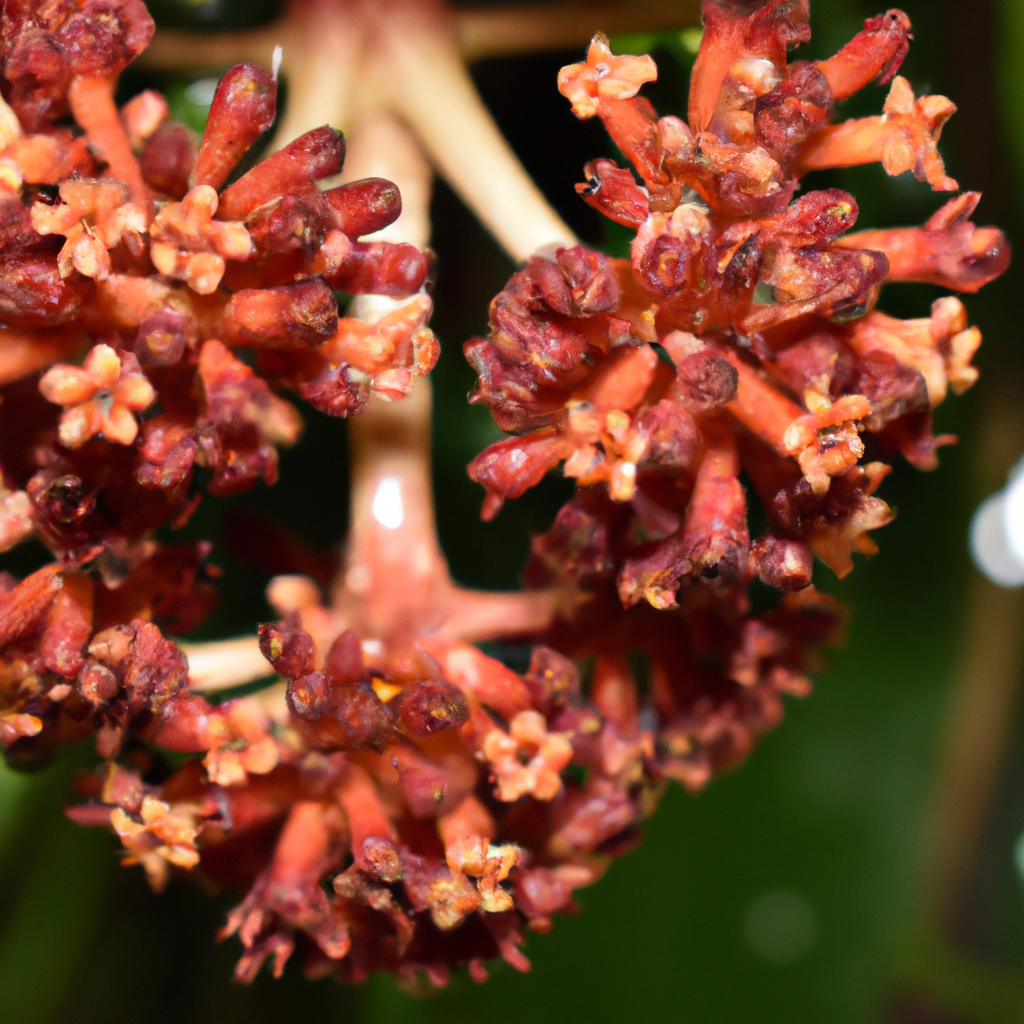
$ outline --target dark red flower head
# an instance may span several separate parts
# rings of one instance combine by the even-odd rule
[[[211,704],[196,665],[164,633],[190,631],[210,609],[217,575],[208,545],[159,546],[155,530],[185,522],[204,493],[223,495],[276,479],[278,447],[296,442],[302,423],[283,390],[339,417],[403,397],[436,360],[425,255],[413,246],[360,240],[398,217],[402,201],[392,183],[374,178],[322,190],[345,160],[342,135],[326,125],[302,135],[226,184],[276,112],[277,81],[260,67],[239,64],[220,80],[202,141],[167,119],[167,104],[154,92],[114,106],[114,78],[147,42],[152,25],[138,0],[5,4],[0,37],[0,551],[35,533],[55,560],[21,582],[0,573],[0,742],[12,764],[37,764],[59,744],[95,735],[104,766],[82,782],[74,820],[111,829],[157,889],[176,871],[197,870],[244,893],[223,928],[243,945],[237,976],[250,981],[268,960],[277,974],[301,944],[307,972],[360,981],[375,969],[440,985],[461,964],[479,981],[494,956],[524,970],[523,931],[541,931],[637,839],[668,778],[695,789],[742,759],[783,714],[783,696],[807,694],[820,649],[841,632],[841,609],[811,586],[815,556],[843,576],[892,514],[875,492],[890,468],[867,449],[896,449],[924,469],[936,463],[931,408],[974,382],[971,358],[981,339],[956,297],[941,297],[922,320],[896,321],[875,307],[886,280],[923,281],[971,292],[1005,269],[1009,250],[1000,231],[971,224],[977,194],[956,195],[922,227],[851,234],[858,204],[840,189],[796,191],[809,171],[875,161],[952,192],[935,144],[953,105],[940,96],[915,98],[899,71],[910,23],[898,10],[874,19],[832,59],[790,62],[789,49],[808,40],[807,2],[705,2],[705,34],[692,79],[688,118],[659,117],[638,91],[658,73],[650,57],[614,56],[602,35],[558,83],[580,117],[599,116],[633,169],[594,159],[577,189],[584,200],[635,233],[628,261],[575,246],[532,257],[491,304],[491,335],[465,346],[480,379],[473,396],[509,435],[472,461],[489,518],[560,464],[579,487],[546,533],[534,539],[525,594],[477,594],[451,582],[434,538],[422,436],[380,410],[362,420],[349,562],[327,606],[310,578],[277,577],[268,594],[281,619],[225,649],[280,677],[260,692]],[[891,84],[882,116],[834,124],[837,103],[874,80]],[[529,641],[529,662],[516,671],[469,642],[515,636]],[[754,578],[783,593],[772,608],[755,610]],[[336,293],[367,296],[361,317],[342,315]],[[748,490],[758,498],[766,528],[750,537]],[[170,775],[154,749],[185,755]],[[58,125],[69,110],[84,136]]]

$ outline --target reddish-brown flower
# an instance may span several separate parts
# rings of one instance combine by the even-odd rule
[[[895,449],[920,468],[934,468],[936,448],[952,439],[931,434],[931,409],[976,379],[970,360],[981,339],[956,297],[941,297],[925,320],[899,321],[876,308],[885,281],[926,281],[970,293],[1005,270],[1010,252],[1002,232],[969,223],[978,194],[956,196],[922,227],[851,233],[859,211],[853,197],[837,189],[796,191],[809,170],[879,161],[890,175],[910,171],[939,191],[955,190],[935,146],[953,107],[944,97],[915,97],[897,72],[909,39],[909,20],[898,10],[874,19],[834,58],[814,63],[790,59],[791,46],[809,40],[807,4],[774,1],[755,6],[706,0],[702,46],[692,74],[688,119],[658,115],[637,90],[655,74],[648,60],[612,56],[605,38],[596,36],[586,63],[564,69],[558,84],[580,118],[599,116],[638,176],[607,158],[592,161],[577,191],[588,204],[635,232],[628,261],[575,246],[532,258],[492,303],[490,337],[469,342],[464,351],[480,378],[471,401],[486,405],[508,437],[487,448],[469,468],[486,490],[486,520],[560,464],[578,489],[548,532],[534,539],[527,582],[558,591],[563,615],[545,638],[562,653],[599,658],[590,696],[610,727],[616,713],[643,716],[649,730],[643,769],[696,786],[744,756],[760,734],[780,720],[782,694],[805,694],[814,647],[837,637],[839,609],[811,587],[815,555],[841,576],[850,571],[852,552],[874,553],[870,532],[892,519],[876,490],[890,468],[877,457]],[[881,116],[832,125],[837,104],[875,79],[893,82]],[[524,776],[534,750],[496,733],[491,758],[509,790]],[[748,589],[754,579],[786,593],[773,609],[754,615]],[[767,525],[760,538],[748,535],[748,487],[760,502]]]
[[[425,253],[410,245],[359,239],[392,224],[402,208],[397,188],[378,177],[321,189],[343,167],[345,141],[331,126],[313,128],[224,186],[276,112],[276,77],[253,65],[236,65],[221,80],[199,145],[153,93],[114,107],[114,78],[147,42],[153,26],[137,0],[5,5],[0,62],[10,107],[0,103],[0,389],[0,551],[34,533],[55,560],[21,582],[0,574],[0,741],[11,764],[38,764],[62,744],[94,735],[104,766],[81,782],[74,820],[110,829],[156,888],[193,868],[240,893],[223,930],[243,945],[236,976],[249,982],[269,960],[276,975],[301,945],[307,973],[358,981],[381,969],[442,985],[459,964],[481,981],[495,956],[524,971],[523,931],[543,931],[614,858],[633,847],[668,778],[695,789],[741,760],[783,714],[783,697],[807,694],[820,647],[838,639],[842,610],[811,586],[815,556],[843,576],[892,514],[874,492],[890,469],[873,452],[896,449],[921,468],[935,465],[931,408],[974,382],[970,360],[981,339],[957,298],[940,298],[924,319],[898,322],[875,307],[885,280],[924,281],[972,292],[1007,266],[1002,233],[970,223],[978,195],[956,196],[922,227],[853,233],[857,202],[839,189],[796,191],[808,171],[872,161],[951,191],[935,143],[952,106],[940,96],[915,98],[897,73],[909,40],[909,20],[897,10],[875,19],[828,61],[789,61],[790,48],[809,39],[806,2],[704,3],[705,33],[692,78],[688,118],[658,117],[638,90],[657,75],[650,57],[614,57],[604,36],[558,78],[579,117],[600,116],[638,176],[605,158],[588,163],[582,198],[635,233],[628,261],[572,245],[530,259],[491,305],[491,335],[465,346],[480,379],[473,396],[510,435],[476,457],[469,473],[486,487],[486,518],[560,464],[579,486],[547,532],[534,538],[525,594],[481,594],[453,584],[434,536],[424,435],[430,404],[411,384],[436,363]],[[185,654],[166,634],[189,632],[209,612],[215,592],[209,544],[159,546],[154,531],[185,522],[200,499],[276,480],[278,447],[296,442],[302,424],[284,389],[331,415],[369,414],[354,425],[353,523],[346,563],[327,600],[311,578],[277,576],[267,594],[279,617],[255,637]],[[832,125],[836,104],[875,79],[893,84],[882,117]],[[530,666],[518,673],[473,643],[507,637],[529,642]],[[201,691],[274,675],[262,691],[216,704]],[[758,495],[767,528],[751,539],[746,487]],[[749,593],[756,578],[783,595],[761,612]],[[170,774],[147,753],[153,746],[181,755]],[[339,308],[337,291],[360,297],[348,316]],[[55,126],[70,112],[85,136]]]
[[[867,432],[923,467],[935,464],[930,412],[951,387],[960,392],[975,379],[969,359],[981,339],[954,297],[939,300],[930,320],[899,322],[874,309],[884,280],[934,280],[970,292],[1005,269],[1009,250],[1001,233],[966,222],[978,196],[953,200],[922,229],[847,234],[857,219],[857,203],[841,190],[807,191],[793,201],[797,181],[810,169],[880,160],[890,174],[910,170],[937,188],[952,189],[934,144],[952,105],[939,96],[914,100],[904,79],[895,77],[883,117],[829,126],[836,103],[877,77],[892,79],[905,51],[910,22],[898,11],[873,20],[836,58],[816,64],[789,60],[786,47],[809,38],[805,6],[772,2],[746,15],[727,4],[705,3],[705,36],[692,79],[689,124],[671,116],[658,118],[634,87],[650,76],[624,57],[619,76],[636,84],[602,91],[594,83],[611,74],[606,40],[596,39],[588,63],[565,70],[559,84],[580,117],[600,116],[640,176],[643,187],[611,160],[595,160],[578,190],[587,202],[636,231],[630,261],[612,260],[579,247],[532,259],[491,306],[491,338],[469,343],[466,351],[480,378],[473,400],[490,406],[500,427],[519,436],[494,444],[469,469],[487,490],[485,518],[559,464],[584,487],[603,484],[613,502],[630,506],[619,577],[621,595],[645,594],[656,605],[674,604],[679,584],[708,577],[743,584],[748,559],[741,471],[747,473],[769,516],[768,543],[808,544],[840,572],[847,570],[849,544],[865,550],[865,530],[888,521],[883,505],[870,497],[882,467],[859,469]]]

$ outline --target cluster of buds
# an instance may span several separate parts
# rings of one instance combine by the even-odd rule
[[[891,468],[877,457],[895,449],[920,468],[934,468],[936,447],[952,439],[931,434],[932,411],[951,389],[958,394],[975,382],[970,360],[981,339],[957,297],[939,298],[927,318],[901,322],[874,308],[885,281],[918,281],[971,293],[1006,269],[1010,253],[1002,232],[969,222],[980,195],[964,192],[943,205],[923,227],[853,233],[857,202],[838,188],[794,194],[807,171],[880,161],[890,174],[910,171],[937,190],[954,191],[936,148],[939,130],[954,108],[944,97],[914,98],[908,83],[896,74],[907,49],[910,24],[899,10],[872,19],[836,56],[822,62],[790,61],[787,50],[809,38],[807,3],[769,2],[753,12],[710,0],[704,4],[704,35],[691,80],[688,120],[658,115],[637,90],[658,76],[650,57],[614,56],[605,37],[595,36],[585,62],[562,69],[558,85],[580,119],[598,116],[641,180],[608,158],[591,162],[577,191],[588,204],[634,231],[630,259],[612,259],[578,245],[533,258],[491,305],[491,337],[467,343],[466,354],[480,376],[472,401],[489,406],[499,427],[514,435],[491,446],[472,463],[469,474],[486,488],[485,519],[561,463],[579,487],[547,533],[534,540],[528,583],[557,587],[569,612],[557,631],[559,648],[574,655],[643,653],[650,663],[656,754],[661,771],[692,784],[741,755],[776,714],[778,691],[800,691],[781,661],[829,635],[835,612],[811,584],[815,555],[842,577],[852,569],[852,552],[874,553],[869,532],[891,521],[890,508],[873,493]],[[835,105],[872,81],[892,82],[883,116],[832,124]],[[748,587],[754,579],[787,593],[773,611],[751,617]],[[764,510],[765,533],[749,537],[744,474]]]
[[[583,199],[636,233],[630,261],[571,245],[531,258],[492,304],[492,337],[466,345],[481,380],[474,396],[511,435],[474,459],[469,474],[487,488],[486,518],[561,463],[580,487],[533,549],[525,594],[476,594],[451,583],[433,535],[422,431],[430,411],[413,392],[405,420],[382,412],[436,362],[425,254],[411,245],[364,239],[397,219],[402,204],[395,185],[377,178],[321,189],[341,169],[345,144],[333,128],[314,128],[239,175],[238,164],[275,118],[276,76],[243,63],[221,78],[199,143],[152,91],[115,108],[115,77],[146,46],[153,26],[140,0],[59,0],[49,5],[7,3],[2,14],[0,134],[0,550],[36,535],[56,560],[22,581],[0,574],[0,740],[12,765],[37,762],[60,744],[93,735],[105,764],[81,782],[74,820],[111,829],[158,890],[174,872],[192,872],[244,894],[223,930],[243,943],[237,977],[250,981],[268,960],[277,975],[300,943],[307,973],[357,981],[378,969],[441,986],[459,964],[481,981],[495,956],[523,971],[523,931],[543,931],[614,858],[633,847],[668,778],[695,789],[742,758],[783,715],[783,696],[807,694],[819,647],[837,639],[842,613],[811,585],[814,555],[843,575],[891,513],[874,492],[889,467],[861,460],[869,443],[898,450],[922,468],[935,464],[931,408],[974,382],[970,359],[980,340],[956,298],[940,298],[926,320],[899,322],[873,308],[884,280],[927,281],[970,292],[1005,269],[1009,251],[1001,234],[969,223],[978,195],[955,197],[922,228],[851,234],[857,204],[838,189],[793,195],[804,172],[873,161],[951,191],[934,143],[953,106],[941,97],[914,98],[898,71],[910,25],[899,11],[875,19],[830,61],[789,63],[787,48],[808,38],[806,2],[704,3],[705,31],[691,86],[689,121],[657,115],[637,91],[657,74],[651,58],[613,57],[603,36],[559,80],[579,117],[600,116],[644,183],[609,159],[588,164]],[[297,441],[301,426],[288,389],[328,415],[368,414],[354,426],[353,526],[346,564],[327,602],[310,579],[277,577],[267,594],[280,618],[243,647],[276,682],[251,695],[212,703],[197,665],[164,633],[188,633],[212,607],[217,573],[207,545],[158,546],[153,531],[185,522],[205,491],[222,496],[276,477],[277,447]],[[893,84],[883,117],[830,125],[835,104],[878,77]],[[473,644],[511,636],[530,642],[530,667],[519,674]],[[752,541],[741,472],[757,492],[769,526]],[[775,606],[755,614],[748,590],[755,578],[786,593]],[[340,315],[336,292],[354,295],[361,317]],[[69,111],[84,135],[58,126]]]
[[[275,120],[277,84],[273,74],[249,64],[233,67],[218,85],[202,141],[168,118],[167,104],[156,92],[142,93],[118,111],[112,99],[116,74],[146,45],[154,25],[139,1],[5,6],[3,71],[8,87],[3,144],[2,349],[0,381],[13,386],[49,365],[38,386],[12,391],[4,405],[5,484],[29,494],[33,526],[64,564],[81,565],[114,539],[130,544],[191,508],[197,469],[208,471],[212,493],[230,493],[276,477],[277,446],[295,442],[302,426],[297,414],[273,389],[289,388],[332,416],[360,412],[374,392],[398,399],[437,361],[437,343],[426,327],[431,301],[420,291],[429,270],[426,256],[412,246],[358,239],[391,223],[401,212],[401,198],[392,183],[376,178],[320,190],[316,182],[341,171],[345,146],[340,133],[326,126],[310,131],[227,184],[240,161]],[[337,292],[410,299],[368,321],[339,315]],[[69,109],[86,134],[77,138],[52,123]],[[147,511],[128,523],[121,510],[131,504]],[[84,358],[82,363],[53,363],[55,355]],[[110,482],[103,471],[113,459],[119,465]]]
[[[312,130],[226,185],[239,162],[275,120],[276,77],[254,65],[237,65],[220,80],[201,143],[182,125],[169,121],[167,103],[156,92],[142,93],[118,111],[112,99],[117,75],[148,43],[154,25],[140,0],[5,5],[3,15],[2,192],[0,365],[3,504],[0,513],[2,551],[35,533],[59,563],[18,585],[3,583],[4,736],[15,761],[49,750],[66,728],[60,715],[81,722],[125,692],[132,716],[157,705],[111,665],[98,676],[86,653],[110,628],[146,618],[177,632],[193,628],[211,606],[207,545],[159,550],[149,536],[163,524],[183,525],[205,489],[223,495],[276,479],[277,447],[297,440],[302,420],[275,389],[290,388],[330,415],[360,412],[374,392],[397,399],[437,360],[437,343],[426,326],[431,300],[420,291],[428,272],[428,258],[412,246],[358,240],[392,222],[402,210],[398,190],[386,180],[368,179],[321,191],[316,182],[341,171],[345,145],[339,132],[327,127]],[[339,316],[337,291],[409,299],[372,321]],[[84,135],[57,126],[70,110]],[[165,678],[185,682],[182,661]]]
[[[161,705],[146,734],[161,749],[205,753],[157,786],[146,785],[138,768],[105,767],[81,787],[91,801],[71,812],[82,823],[112,826],[124,840],[128,863],[142,862],[154,883],[163,885],[171,866],[200,869],[212,879],[248,891],[229,919],[225,934],[237,934],[246,948],[237,976],[249,981],[269,957],[279,974],[299,938],[306,942],[306,971],[360,981],[372,970],[388,969],[412,984],[421,973],[440,985],[455,964],[469,964],[475,978],[486,977],[484,961],[500,955],[520,970],[529,965],[518,948],[524,927],[546,932],[554,913],[572,906],[572,891],[597,879],[611,855],[633,846],[637,823],[652,810],[656,793],[648,769],[652,740],[634,708],[622,702],[621,666],[601,661],[589,700],[584,699],[576,665],[552,649],[538,645],[523,677],[464,642],[433,638],[376,652],[322,608],[308,607],[260,630],[260,649],[285,682],[260,694],[211,705],[199,694],[178,691]]]

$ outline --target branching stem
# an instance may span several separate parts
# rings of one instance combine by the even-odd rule
[[[463,59],[469,63],[490,58],[584,46],[597,29],[612,34],[634,31],[666,30],[700,24],[699,0],[650,0],[643,2],[567,0],[561,2],[504,7],[461,8],[453,13],[457,45]],[[204,34],[161,29],[135,64],[151,70],[196,71],[227,66],[243,59],[268,66],[274,46],[291,42],[292,29],[288,18],[270,25],[245,32]]]
[[[403,213],[381,236],[422,246],[428,242],[432,164],[443,173],[514,258],[522,261],[542,246],[575,244],[575,238],[529,179],[478,97],[459,54],[448,10],[432,0],[394,0],[385,8],[317,0],[295,0],[288,25],[293,41],[292,101],[275,139],[278,146],[315,124],[341,124],[350,140],[345,178],[384,177],[397,182],[403,197]],[[320,649],[341,629],[355,628],[368,643],[408,644],[424,633],[469,641],[538,633],[552,620],[556,600],[550,592],[485,593],[462,589],[453,582],[437,538],[430,470],[431,393],[428,381],[420,379],[407,398],[392,404],[375,397],[365,413],[350,423],[352,481],[349,537],[344,564],[324,607],[307,603],[298,609]],[[209,691],[232,687],[268,675],[253,637],[188,648],[195,688]],[[396,301],[365,295],[354,302],[351,314],[370,321],[394,308]],[[307,43],[293,45],[299,33]]]

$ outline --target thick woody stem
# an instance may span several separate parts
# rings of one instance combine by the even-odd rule
[[[428,380],[419,380],[410,396],[395,404],[374,399],[366,413],[350,423],[353,473],[350,534],[345,567],[333,594],[336,609],[370,638],[410,639],[419,633],[436,632],[451,638],[478,639],[537,631],[550,621],[554,603],[550,593],[506,594],[464,591],[454,586],[437,539],[430,470],[430,429],[431,395]],[[402,122],[382,109],[366,114],[352,138],[346,177],[356,178],[382,176],[397,182],[403,197],[403,215],[380,236],[423,246],[429,239],[430,170]],[[375,305],[387,305],[387,300],[365,297],[355,305],[356,315],[373,315]]]
[[[430,390],[422,381],[399,403],[387,403],[375,398],[366,413],[349,424],[352,459],[351,526],[345,567],[334,595],[334,604],[349,621],[358,622],[368,636],[383,639],[400,635],[409,640],[441,609],[432,608],[435,589],[447,580],[447,568],[437,542],[429,467]]]
[[[335,587],[334,602],[349,621],[357,621],[368,635],[378,638],[408,631],[428,610],[433,589],[440,580],[448,581],[447,569],[437,541],[430,474],[430,430],[431,398],[429,384],[421,379],[405,399],[392,404],[375,397],[364,414],[351,422],[349,435],[352,458],[351,522],[345,567]],[[425,246],[429,236],[430,169],[405,127],[385,110],[374,110],[365,116],[353,136],[346,169],[348,177],[384,176],[398,185],[403,199],[403,213],[387,230],[390,239]],[[358,315],[374,315],[374,305],[391,306],[388,300],[367,297],[358,301],[353,311]]]
[[[537,632],[549,622],[554,611],[554,596],[549,592],[519,593],[484,593],[454,587],[437,539],[430,474],[430,388],[424,380],[402,401],[390,404],[374,400],[366,414],[351,422],[350,435],[353,469],[350,532],[346,565],[336,585],[332,603],[345,621],[355,624],[367,638],[407,642],[424,633],[436,633],[448,639],[477,640]]]
[[[409,397],[392,405],[375,399],[365,414],[351,423],[353,475],[350,535],[346,565],[335,592],[336,607],[351,621],[358,621],[369,636],[380,637],[436,631],[447,638],[473,640],[536,632],[549,622],[555,608],[552,593],[482,593],[455,588],[437,539],[430,474],[430,384],[420,379]],[[398,220],[379,234],[381,238],[424,246],[429,240],[430,170],[404,123],[381,108],[365,114],[351,140],[345,176],[354,179],[378,175],[397,182],[403,198],[403,211]],[[387,302],[369,297],[358,301],[354,311],[359,315],[371,315],[373,305]]]

